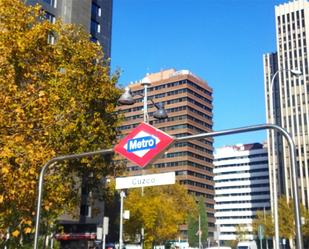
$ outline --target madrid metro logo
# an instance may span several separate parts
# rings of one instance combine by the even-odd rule
[[[125,157],[129,160],[141,167],[145,167],[147,165],[163,152],[173,141],[173,138],[169,135],[158,129],[146,123],[142,123],[134,129],[123,139],[115,146],[114,150]]]

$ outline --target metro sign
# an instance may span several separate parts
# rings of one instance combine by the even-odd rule
[[[115,146],[114,150],[118,153],[122,155],[132,162],[136,164],[141,167],[145,167],[147,165],[164,151],[173,141],[173,137],[156,128],[152,126],[147,123],[142,123],[135,128],[123,139]]]

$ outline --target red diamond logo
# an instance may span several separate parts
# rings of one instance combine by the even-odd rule
[[[163,152],[167,147],[171,145],[174,139],[169,135],[162,131],[152,126],[147,123],[142,123],[135,128],[124,138],[115,146],[114,150],[118,153],[122,155],[132,162],[143,168],[147,165]]]

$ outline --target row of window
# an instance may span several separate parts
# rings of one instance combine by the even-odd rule
[[[209,96],[212,96],[212,92],[209,91],[201,87],[195,83],[189,80],[187,82],[188,85],[192,86],[205,94]]]
[[[178,125],[175,125],[163,127],[162,126],[161,130],[166,132],[168,131],[180,129],[190,129],[197,133],[205,133],[206,131],[204,130],[189,124],[182,124]]]
[[[263,176],[248,177],[246,178],[239,178],[227,179],[217,180],[216,183],[228,182],[241,181],[245,181],[250,180],[248,181],[259,180],[263,180],[268,179],[268,171],[267,174]]]
[[[258,191],[258,192],[242,193],[238,193],[222,194],[216,194],[216,197],[225,197],[240,196],[249,196],[264,195],[268,195],[271,193],[268,191]]]
[[[216,190],[228,190],[232,191],[233,189],[237,190],[241,188],[254,188],[265,187],[267,186],[268,188],[269,184],[267,183],[263,183],[259,184],[253,184],[245,185],[237,186],[234,188],[233,188],[230,186],[215,187]]]
[[[249,211],[264,211],[264,206],[263,208],[261,207],[254,207],[250,208],[230,208],[229,207],[228,212],[234,212]],[[266,212],[270,210],[270,207],[266,207],[265,209],[265,213]],[[227,210],[226,209],[222,209],[222,212],[227,212]]]
[[[156,168],[176,167],[181,166],[191,166],[200,169],[206,170],[212,173],[212,168],[207,166],[196,163],[186,160],[184,161],[171,162],[159,163],[155,163],[154,166]],[[212,180],[214,179],[211,176]],[[137,169],[139,169],[138,167]]]
[[[267,153],[260,153],[258,154],[253,154],[244,156],[240,156],[226,157],[216,158],[215,160],[216,162],[220,161],[231,160],[237,159],[235,160],[243,159],[252,158],[263,157],[267,157]]]
[[[180,182],[181,184],[194,186],[207,189],[213,190],[215,188],[211,185],[210,185],[203,183],[197,182],[190,180],[181,180]]]
[[[211,119],[213,118],[205,113],[199,111],[191,107],[187,107],[189,108],[187,109],[193,113],[197,114],[202,117],[209,120],[213,120]]]
[[[205,197],[205,198],[213,200],[214,198],[214,196],[212,194],[204,193],[196,191],[188,190],[188,193],[192,195]],[[206,203],[206,207],[213,209],[214,209],[214,204],[212,204]],[[214,217],[214,215],[210,216],[213,217]],[[209,215],[208,217],[210,217]]]
[[[210,99],[206,98],[203,96],[195,92],[190,89],[188,89],[188,93],[189,93],[202,100],[207,103],[212,104],[212,101]]]
[[[174,91],[169,91],[158,94],[153,95],[149,95],[149,98],[157,98],[155,99],[162,98],[167,96],[171,96],[180,94],[185,93],[189,93],[202,100],[210,104],[212,103],[211,100],[206,98],[199,94],[195,92],[190,89],[186,88],[181,88],[183,89],[172,90]],[[137,90],[132,92],[133,96],[136,95],[142,95],[142,91],[141,93],[138,93],[142,90]],[[142,97],[140,98],[135,99],[136,102],[142,102],[144,98]],[[165,104],[169,104],[167,100],[165,103]],[[165,85],[163,85],[159,87],[165,87]],[[211,111],[211,108],[208,108],[209,111]]]
[[[236,170],[236,169],[232,171],[222,172],[216,174],[217,176],[224,175],[234,174],[249,173],[265,172],[268,172],[268,165],[266,165],[266,168],[254,169],[239,171]]]
[[[197,106],[209,112],[213,111],[212,110],[212,109],[205,105],[200,103],[197,101],[191,98],[188,98],[188,102],[192,103]],[[210,119],[211,119],[210,115],[209,118]]]
[[[216,217],[217,220],[221,220],[236,219],[256,219],[256,216],[254,215],[250,216],[234,216],[220,217]]]
[[[288,23],[291,21],[293,22],[293,21],[302,19],[303,21],[304,17],[304,9],[297,11],[289,13],[288,13],[285,15],[279,16],[277,17],[278,25],[280,25],[282,21],[282,24]]]
[[[165,155],[164,154],[164,158],[172,158],[177,157],[188,156],[199,159],[199,160],[209,162],[210,162],[211,164],[212,160],[213,159],[205,157],[188,151],[184,151],[180,152],[177,152],[169,153]]]
[[[271,200],[268,198],[266,199],[260,199],[250,200],[246,200],[230,201],[223,201],[217,202],[218,206],[220,203],[220,205],[227,204],[237,204],[252,203],[259,203],[268,202]]]
[[[178,142],[180,143],[176,143],[175,146],[176,147],[183,147],[187,146],[206,153],[212,155],[213,151],[208,149],[204,147],[202,147],[198,145],[194,144],[190,142]]]
[[[203,174],[191,171],[185,170],[181,170],[183,171],[176,171],[176,175],[181,175],[186,176],[188,175],[193,176],[198,178],[210,180],[210,181],[213,180],[213,177]]]
[[[155,90],[160,90],[160,89],[172,87],[177,86],[184,84],[187,84],[194,87],[196,89],[200,91],[209,96],[213,95],[212,94],[211,92],[201,87],[195,83],[189,80],[180,80],[182,81],[178,81],[164,84],[157,86],[150,87],[149,86],[148,91],[151,92]],[[144,89],[140,90],[133,91],[133,95],[139,95],[143,94],[143,90]]]
[[[233,164],[221,165],[217,165],[216,168],[223,168],[239,166],[246,166],[251,165],[249,166],[258,165],[264,165],[264,164],[268,165],[268,160],[265,160],[261,161],[252,162],[244,163],[239,163]],[[216,158],[214,161],[216,162]]]

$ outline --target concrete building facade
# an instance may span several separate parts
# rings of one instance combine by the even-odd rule
[[[60,18],[64,23],[68,23],[77,24],[83,26],[91,35],[91,39],[96,42],[98,42],[102,45],[105,56],[105,58],[111,58],[111,42],[112,20],[112,0],[26,0],[26,3],[32,5],[36,4],[40,4],[43,8],[46,13],[46,18],[50,20],[51,22],[55,22],[56,18]]]
[[[216,150],[214,157],[215,207],[216,228],[220,241],[229,241],[238,239],[238,234],[243,233],[247,240],[251,240],[255,239],[252,229],[252,223],[256,216],[257,210],[264,211],[270,210],[270,195],[268,171],[268,160],[267,149],[261,143],[243,144],[218,148]]]
[[[193,74],[187,70],[178,71],[172,69],[146,75],[151,84],[148,88],[148,105],[149,123],[172,136],[178,137],[212,131],[212,90],[205,81]],[[203,196],[206,200],[206,205],[211,236],[214,224],[214,195],[213,170],[213,140],[209,138],[203,140],[178,143],[168,150],[165,154],[143,170],[145,174],[152,172],[164,172],[175,171],[177,180],[187,188],[188,192],[196,196]],[[129,85],[132,91],[136,104],[129,106],[120,106],[119,110],[124,116],[124,120],[119,128],[123,137],[127,134],[135,127],[143,121],[143,98],[144,90],[141,81]],[[153,113],[156,109],[150,100],[151,99],[156,103],[163,102],[168,114],[168,118],[163,120],[157,120],[153,118]],[[128,162],[126,167],[130,175],[137,175],[142,173],[142,169]]]
[[[281,4],[275,7],[277,53],[264,54],[264,76],[267,122],[271,122],[273,117],[274,122],[287,130],[292,136],[297,149],[297,164],[298,184],[301,201],[308,209],[309,205],[309,125],[309,87],[308,56],[307,45],[309,41],[309,3],[305,0],[299,0]],[[294,198],[291,187],[291,173],[289,151],[286,141],[279,136],[268,135],[269,161],[272,169],[275,164],[279,185],[279,194],[283,194],[290,198]],[[297,77],[289,70],[301,70],[301,76]],[[273,102],[271,102],[271,92],[273,92]],[[274,76],[278,71],[278,74],[271,83]],[[272,103],[274,107],[271,111]],[[273,182],[271,177],[271,187]]]

